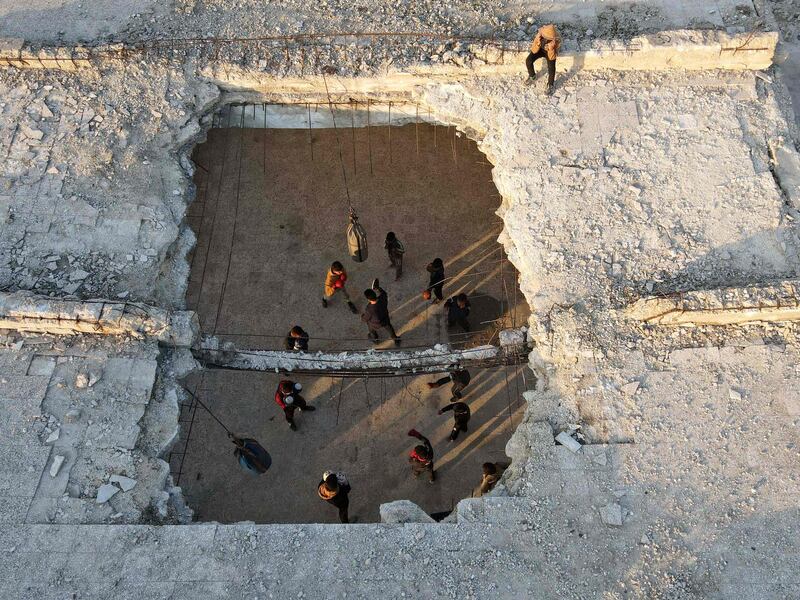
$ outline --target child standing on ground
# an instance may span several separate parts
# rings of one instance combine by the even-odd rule
[[[355,314],[359,313],[352,301],[345,286],[347,279],[347,274],[341,262],[334,261],[328,271],[326,276],[324,288],[324,295],[322,299],[323,308],[327,308],[330,300],[338,290],[346,298],[348,308]]]

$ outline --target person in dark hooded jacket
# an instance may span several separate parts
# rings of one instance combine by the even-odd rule
[[[450,372],[448,376],[441,378],[434,382],[429,382],[428,386],[431,390],[447,384],[452,380],[453,384],[451,389],[452,397],[452,401],[462,398],[462,392],[471,381],[471,376],[468,370],[457,365],[454,370]]]
[[[443,262],[441,258],[435,258],[432,262],[427,265],[426,269],[430,275],[428,286],[426,290],[429,295],[433,295],[432,304],[437,304],[441,302],[443,298],[443,287],[445,278],[445,274]]]
[[[462,293],[452,297],[445,302],[445,306],[448,310],[447,314],[448,326],[458,325],[466,332],[470,332],[470,325],[468,319],[470,312],[470,304],[466,294]]]
[[[379,279],[374,279],[372,289],[365,290],[364,294],[368,302],[361,319],[368,325],[368,337],[374,343],[380,342],[379,331],[382,329],[386,329],[396,345],[400,345],[401,339],[396,333],[390,321],[388,307],[388,298],[386,292],[379,285]]]
[[[298,351],[307,352],[308,350],[309,334],[303,330],[300,326],[293,326],[286,337],[285,346],[288,351]]]
[[[390,262],[390,268],[395,268],[395,280],[400,279],[402,275],[403,263],[403,258],[405,251],[404,247],[394,232],[388,232],[385,241],[385,246]]]
[[[466,432],[468,431],[468,423],[471,416],[471,412],[469,406],[463,402],[454,402],[456,403],[451,403],[437,411],[437,414],[441,415],[445,412],[453,410],[454,425],[449,437],[450,441],[455,441],[461,431]]]

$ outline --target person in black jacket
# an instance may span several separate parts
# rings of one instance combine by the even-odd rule
[[[443,298],[443,288],[445,277],[444,266],[441,258],[435,258],[432,262],[427,265],[426,269],[430,274],[428,287],[426,291],[434,296],[432,300],[432,304],[437,304],[441,302]]]
[[[375,279],[371,289],[365,290],[364,294],[368,302],[361,319],[367,324],[369,330],[368,337],[374,343],[379,343],[379,331],[385,327],[397,346],[401,343],[401,339],[396,333],[390,321],[388,307],[388,298],[386,292],[379,285],[378,279]]]
[[[459,325],[465,332],[470,332],[470,325],[468,319],[470,312],[470,304],[466,294],[462,293],[450,298],[445,302],[445,306],[448,310],[447,317],[449,326]]]
[[[462,390],[464,390],[471,381],[471,375],[467,369],[460,367],[456,367],[449,375],[434,382],[429,382],[427,386],[431,389],[434,389],[446,384],[451,381],[453,382],[452,391],[451,389],[452,397],[451,401],[460,400],[462,397]]]
[[[388,232],[385,241],[385,248],[387,251],[390,262],[390,268],[394,268],[396,275],[395,280],[400,279],[402,275],[403,261],[403,256],[405,252],[404,246],[396,236],[395,232]]]
[[[285,343],[286,349],[289,351],[300,351],[307,352],[308,350],[309,334],[303,330],[300,326],[294,326],[289,332],[286,338]]]
[[[349,514],[348,516],[350,486],[343,474],[326,472],[324,478],[318,485],[318,494],[320,498],[337,508],[338,510],[341,523],[349,523]]]
[[[471,416],[471,412],[468,405],[463,402],[454,402],[456,403],[451,403],[437,411],[437,414],[441,415],[445,412],[452,410],[454,418],[454,425],[449,437],[450,441],[456,441],[460,431],[467,432],[468,428],[468,423]]]

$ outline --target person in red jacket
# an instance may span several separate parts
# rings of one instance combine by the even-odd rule
[[[434,455],[432,446],[429,440],[415,429],[411,429],[408,433],[409,436],[417,438],[423,444],[416,445],[409,455],[408,459],[414,477],[418,478],[421,473],[426,472],[428,473],[430,483],[434,482],[436,477],[433,463]]]
[[[289,380],[282,380],[279,384],[274,397],[276,403],[284,412],[286,420],[289,424],[290,429],[294,431],[297,429],[294,419],[294,410],[299,409],[302,411],[314,411],[315,407],[307,404],[306,400],[299,394],[302,389],[301,384],[293,382]]]

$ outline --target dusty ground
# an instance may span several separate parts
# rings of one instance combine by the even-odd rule
[[[493,370],[473,370],[474,378],[464,397],[472,411],[469,432],[450,444],[448,437],[453,424],[452,413],[436,414],[450,400],[449,386],[432,391],[424,384],[438,377],[411,377],[376,379],[346,379],[295,377],[305,387],[305,398],[318,410],[295,415],[299,431],[292,432],[272,397],[281,375],[209,370],[186,381],[190,390],[197,389],[201,400],[232,430],[259,439],[272,455],[273,465],[267,475],[257,478],[242,471],[235,462],[225,433],[201,407],[197,409],[185,458],[176,452],[171,459],[172,472],[181,467],[180,482],[199,520],[229,523],[246,520],[261,523],[338,523],[336,510],[320,501],[315,492],[324,470],[343,470],[352,482],[351,513],[362,523],[379,521],[378,508],[381,503],[408,498],[430,513],[450,511],[479,484],[482,462],[509,462],[503,449],[525,411],[521,393],[533,382],[529,369],[524,377],[516,367]],[[407,457],[415,441],[405,434],[413,426],[428,437],[434,446],[438,479],[434,484],[412,478]],[[175,447],[182,448],[183,438]]]
[[[283,348],[283,335],[296,322],[312,335],[311,351],[371,347],[363,323],[336,297],[327,310],[320,306],[321,284],[327,264],[339,258],[349,270],[348,288],[359,309],[365,307],[362,292],[377,275],[389,293],[392,319],[406,350],[444,342],[459,346],[497,341],[497,329],[527,322],[529,312],[518,290],[516,269],[508,262],[497,239],[503,225],[494,213],[500,200],[491,180],[491,166],[474,142],[448,128],[423,124],[399,127],[345,128],[339,133],[352,201],[370,238],[370,258],[363,264],[346,259],[343,231],[348,209],[334,129],[313,129],[311,146],[307,129],[227,129],[243,120],[241,107],[222,111],[206,142],[195,149],[197,196],[187,219],[199,238],[193,255],[187,306],[199,312],[203,331],[246,348]],[[268,476],[257,481],[233,468],[225,434],[202,409],[196,413],[187,447],[189,420],[170,460],[173,472],[188,494],[201,520],[272,522],[334,522],[337,514],[320,503],[314,492],[322,471],[332,467],[346,471],[354,488],[352,511],[362,522],[377,521],[379,503],[410,497],[429,512],[449,511],[477,485],[482,462],[508,461],[503,450],[521,416],[522,376],[513,369],[477,372],[468,397],[474,412],[471,434],[451,447],[447,441],[453,417],[434,414],[447,401],[449,388],[431,394],[424,383],[436,377],[353,380],[299,378],[319,411],[299,417],[300,432],[290,432],[272,396],[280,376],[252,373],[208,371],[186,382],[230,426],[266,441],[276,463]],[[444,297],[463,291],[472,296],[474,336],[446,326],[443,306],[433,307],[419,297],[428,282],[425,264],[437,256],[444,260],[448,277]],[[433,486],[409,479],[406,457],[412,445],[405,434],[412,426],[428,433],[440,458],[440,480]],[[393,229],[406,246],[403,277],[397,282],[381,244],[386,232]],[[351,123],[347,109],[337,111],[339,125]],[[240,494],[220,495],[218,489],[240,489]]]
[[[334,129],[313,130],[313,149],[305,129],[212,129],[207,142],[196,149],[198,197],[189,210],[188,222],[198,236],[187,295],[187,307],[199,312],[203,332],[237,344],[241,348],[282,348],[285,335],[292,326],[299,323],[312,336],[311,351],[370,347],[366,326],[336,296],[327,310],[321,307],[322,286],[327,268],[333,260],[340,260],[349,272],[348,291],[361,311],[365,305],[363,292],[377,276],[388,294],[393,323],[406,348],[426,347],[435,343],[472,344],[489,342],[496,330],[526,324],[529,312],[518,289],[516,269],[509,263],[497,239],[503,225],[495,213],[501,201],[491,180],[491,166],[473,143],[451,128],[422,125],[344,129],[340,134],[351,199],[368,234],[369,260],[357,264],[347,256],[344,234],[348,209]],[[445,298],[463,291],[472,297],[475,335],[467,336],[459,329],[448,330],[443,305],[434,306],[420,298],[428,283],[427,263],[437,256],[444,260],[446,272]],[[403,278],[396,282],[382,243],[388,230],[393,230],[406,247]],[[222,125],[240,120],[241,108],[220,115]],[[340,124],[350,122],[346,109],[339,114]]]

